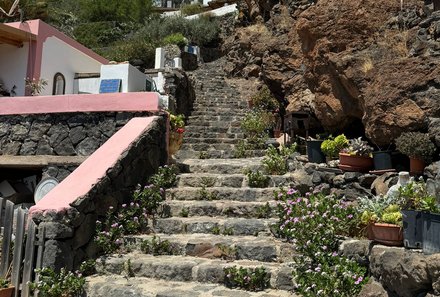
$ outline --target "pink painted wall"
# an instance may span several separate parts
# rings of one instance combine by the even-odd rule
[[[45,41],[48,37],[56,37],[72,47],[82,52],[86,55],[94,59],[103,64],[108,64],[109,61],[79,43],[53,27],[38,19],[22,22],[6,23],[6,25],[26,31],[34,34],[37,36],[36,41],[32,41],[30,44],[29,56],[27,73],[27,77],[32,78],[39,79],[41,72],[42,55],[43,45]]]
[[[90,94],[84,94],[53,96],[21,97],[3,97],[0,101],[0,115],[16,115],[33,114],[56,113],[79,112],[133,111],[160,111],[160,99],[158,93],[150,92],[133,92],[131,93]]]
[[[60,212],[70,208],[70,204],[87,194],[99,180],[106,176],[107,170],[114,166],[120,156],[128,149],[130,145],[138,139],[158,117],[150,117],[148,118],[133,118],[121,129],[116,133],[87,159],[73,172],[34,206],[30,209],[30,213],[53,211]]]

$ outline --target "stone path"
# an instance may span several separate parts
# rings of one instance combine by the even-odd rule
[[[243,174],[244,168],[257,169],[261,168],[261,158],[232,159],[235,144],[244,136],[239,127],[239,121],[245,112],[246,104],[245,98],[240,97],[231,81],[225,81],[221,68],[221,60],[203,66],[192,74],[197,88],[197,100],[194,111],[186,128],[184,144],[177,157],[183,172],[178,177],[177,186],[168,191],[163,216],[155,220],[153,227],[155,234],[132,236],[127,236],[125,241],[133,247],[132,252],[124,255],[114,255],[98,262],[97,270],[104,275],[88,278],[88,297],[109,296],[199,297],[222,296],[246,297],[255,296],[274,297],[293,296],[292,269],[289,265],[294,251],[291,245],[275,238],[272,234],[272,226],[277,220],[274,212],[266,206],[274,206],[273,193],[276,185],[287,182],[286,177],[271,177],[269,188],[259,189],[249,187],[247,177]],[[223,268],[232,266],[253,267],[265,267],[270,274],[270,288],[260,292],[227,289],[224,285],[226,277]],[[174,255],[153,256],[141,252],[142,241],[154,237],[169,241]],[[212,79],[201,83],[198,79],[207,77]],[[127,265],[130,270],[130,277],[120,277],[127,274]],[[246,85],[246,81],[238,82],[234,84]],[[201,152],[207,159],[199,159]]]

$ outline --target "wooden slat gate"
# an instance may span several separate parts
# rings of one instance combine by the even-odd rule
[[[30,297],[30,292],[27,283],[34,280],[34,270],[42,267],[42,259],[44,244],[44,230],[39,230],[32,220],[27,221],[27,211],[20,208],[17,209],[16,215],[14,215],[14,204],[10,201],[0,197],[0,223],[2,239],[1,247],[0,276],[4,278],[10,276],[11,282],[15,288],[14,297]]]

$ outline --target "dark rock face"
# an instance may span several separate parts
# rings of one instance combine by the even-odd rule
[[[336,132],[348,130],[356,122],[370,140],[380,146],[387,145],[405,131],[428,130],[434,140],[439,139],[438,125],[440,106],[437,99],[440,92],[439,65],[440,45],[437,40],[440,30],[440,11],[432,12],[432,5],[425,5],[423,1],[406,1],[402,11],[399,1],[378,2],[373,0],[350,0],[290,1],[288,5],[275,4],[268,1],[250,1],[243,5],[247,20],[251,25],[236,28],[234,33],[225,40],[224,46],[229,62],[224,68],[231,76],[258,77],[267,84],[280,101],[286,99],[289,104],[287,109],[291,111],[310,111],[319,125],[327,131]]]
[[[9,116],[2,116],[0,123],[0,154],[7,155],[35,155],[86,156],[90,155],[132,118],[138,116],[143,116],[150,115],[146,112],[110,112],[106,113],[94,113],[82,114],[74,113],[39,115]]]
[[[46,239],[43,260],[43,266],[49,266],[58,269],[64,267],[71,269],[77,266],[87,257],[92,257],[96,251],[93,240],[96,219],[107,211],[109,206],[117,207],[130,196],[137,184],[142,184],[156,171],[158,166],[165,164],[167,160],[166,136],[166,122],[164,117],[158,117],[156,121],[136,140],[118,160],[114,166],[108,169],[105,176],[96,184],[91,191],[71,204],[71,208],[59,213],[33,213],[32,219],[41,227],[46,229]],[[63,175],[63,170],[70,170],[60,167],[50,167],[46,173],[53,176]],[[101,201],[98,209],[94,201]]]

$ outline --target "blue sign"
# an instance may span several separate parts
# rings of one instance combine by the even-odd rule
[[[121,84],[121,79],[102,79],[100,83],[100,88],[99,93],[116,93],[120,92]]]

